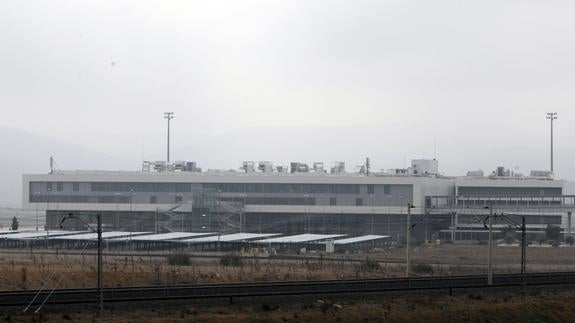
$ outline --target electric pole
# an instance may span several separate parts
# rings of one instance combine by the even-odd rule
[[[168,165],[170,161],[170,119],[171,121],[174,117],[174,113],[172,112],[164,112],[164,118],[167,119],[167,161]]]
[[[406,228],[406,277],[410,276],[411,263],[410,259],[411,237],[411,230],[413,227],[411,224],[411,209],[416,207],[409,203],[408,203],[407,207]]]
[[[554,155],[553,151],[554,147],[553,128],[554,120],[558,119],[557,118],[557,112],[548,112],[546,118],[551,121],[550,122],[551,137],[550,156],[550,172],[554,172]]]

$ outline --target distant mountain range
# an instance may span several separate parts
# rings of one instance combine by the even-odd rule
[[[38,135],[17,129],[0,126],[0,207],[20,207],[22,192],[22,174],[29,173],[49,173],[49,157],[54,155],[56,162],[65,160],[66,164],[59,164],[64,169],[104,169],[113,166],[113,158],[104,154],[79,145],[48,137]]]

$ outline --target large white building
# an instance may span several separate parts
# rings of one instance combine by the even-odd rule
[[[61,218],[70,213],[83,216],[87,222],[97,213],[101,214],[105,225],[110,229],[141,231],[190,231],[231,232],[238,231],[296,233],[304,232],[361,234],[365,233],[388,234],[400,240],[405,235],[408,206],[412,217],[414,236],[429,239],[443,237],[458,239],[477,238],[483,226],[480,222],[489,211],[484,206],[492,206],[495,212],[517,215],[527,215],[530,230],[541,230],[549,224],[560,225],[567,234],[571,232],[571,209],[575,203],[569,195],[574,193],[570,182],[552,179],[551,173],[534,172],[528,177],[515,175],[501,168],[486,177],[480,172],[471,172],[465,177],[447,177],[438,174],[437,160],[414,160],[410,168],[379,172],[370,172],[368,163],[357,173],[345,173],[345,166],[340,162],[328,172],[323,167],[323,163],[315,163],[312,168],[302,163],[293,163],[288,167],[274,167],[268,162],[245,162],[238,171],[202,171],[193,163],[145,163],[142,171],[127,172],[95,171],[54,171],[49,174],[23,174],[23,208],[46,210],[46,224],[48,228],[57,228]]]

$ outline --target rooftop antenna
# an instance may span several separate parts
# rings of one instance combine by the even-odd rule
[[[368,157],[367,156],[365,164],[366,170],[366,175],[369,176],[370,172],[370,158]]]
[[[169,165],[170,161],[170,120],[174,118],[174,113],[172,112],[164,112],[164,118],[167,119],[167,162]]]
[[[557,118],[557,112],[548,112],[546,118],[546,119],[550,120],[551,128],[550,127],[551,133],[550,152],[550,170],[553,174],[554,170],[554,158],[553,145],[554,147],[553,138],[553,126],[554,122]]]
[[[53,156],[50,156],[50,170],[49,174],[53,174],[55,171],[59,171],[60,170],[58,165],[55,160]]]

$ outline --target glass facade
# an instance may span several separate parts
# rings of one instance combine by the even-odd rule
[[[213,189],[217,191],[228,193],[281,193],[326,194],[359,194],[361,185],[355,184],[304,184],[272,183],[274,184],[266,183],[210,183],[208,184],[203,184],[203,188]]]

